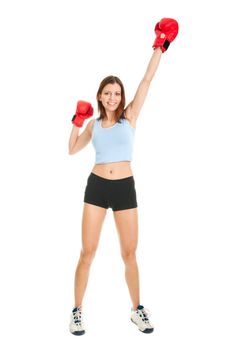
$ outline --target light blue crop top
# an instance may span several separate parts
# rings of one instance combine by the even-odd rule
[[[95,119],[94,126],[92,132],[92,143],[94,147],[96,152],[96,156],[95,163],[98,164],[115,162],[124,161],[131,161],[133,152],[133,145],[135,132],[135,128],[132,127],[127,119],[120,119],[120,123],[116,122],[113,126],[106,128],[102,127],[102,119],[99,120]]]

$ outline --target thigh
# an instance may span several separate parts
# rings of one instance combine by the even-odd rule
[[[96,206],[91,204],[84,203],[82,221],[82,245],[84,250],[87,251],[93,251],[97,248],[101,231],[105,216],[106,216],[106,209],[101,207]]]
[[[114,211],[114,218],[119,238],[120,241],[121,251],[124,254],[128,254],[135,251],[137,247],[138,239],[138,213],[137,208],[133,208],[131,209],[116,211]]]

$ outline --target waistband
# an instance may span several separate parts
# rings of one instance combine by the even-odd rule
[[[133,179],[135,178],[132,176],[127,177],[118,179],[109,179],[99,176],[92,172],[91,171],[90,176],[99,180],[103,182],[122,182],[129,181]]]

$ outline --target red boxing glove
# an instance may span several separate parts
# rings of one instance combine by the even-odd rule
[[[92,116],[93,114],[93,108],[89,102],[83,101],[78,101],[75,115],[73,116],[72,121],[73,124],[78,127],[82,127],[85,119],[86,119]]]
[[[176,37],[178,33],[179,28],[178,23],[176,20],[169,18],[162,18],[161,21],[156,24],[155,28],[156,38],[154,43],[152,47],[155,49],[155,48],[160,47],[163,53],[164,52],[168,49],[168,48],[170,44]]]

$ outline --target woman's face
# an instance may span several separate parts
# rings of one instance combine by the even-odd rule
[[[99,99],[102,103],[105,109],[111,112],[115,111],[118,107],[120,103],[121,99],[121,88],[119,84],[115,83],[113,84],[108,84],[104,87],[100,96]]]

